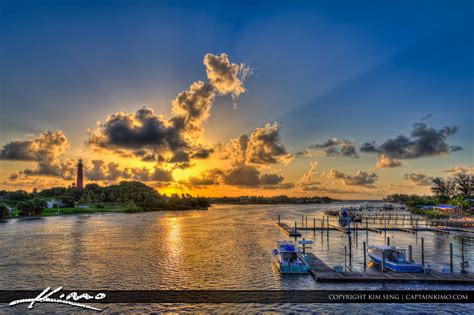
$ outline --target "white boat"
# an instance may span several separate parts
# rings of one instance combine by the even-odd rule
[[[309,269],[309,266],[305,259],[305,255],[293,242],[287,241],[277,241],[277,248],[273,250],[273,262],[280,272],[281,273],[308,273]],[[306,241],[305,244],[310,244],[310,241]]]
[[[381,246],[377,245],[373,245],[368,247],[368,255],[375,264],[380,265],[382,264],[383,257],[385,257],[384,264],[384,268],[396,272],[422,272],[423,268],[421,264],[409,261],[406,257],[406,250],[394,246],[384,245]]]

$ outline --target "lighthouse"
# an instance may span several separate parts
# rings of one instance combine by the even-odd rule
[[[82,159],[79,159],[77,167],[77,173],[76,188],[80,191],[84,190],[83,189],[83,168]]]

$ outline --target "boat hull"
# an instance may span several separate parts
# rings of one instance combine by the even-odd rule
[[[386,259],[384,263],[384,267],[389,270],[396,272],[407,273],[416,273],[424,271],[421,264],[413,263],[397,263],[390,261]],[[382,258],[377,255],[374,255],[370,253],[369,252],[369,256],[374,263],[381,266],[382,262]]]
[[[306,265],[296,264],[287,264],[283,263],[279,260],[277,256],[275,256],[273,260],[273,263],[279,271],[280,273],[285,274],[305,274],[309,272],[309,267],[306,263]]]

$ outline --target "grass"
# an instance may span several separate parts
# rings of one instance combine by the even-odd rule
[[[79,214],[85,214],[111,212],[126,212],[128,207],[124,204],[116,203],[103,203],[104,207],[102,208],[97,208],[96,205],[89,205],[89,208],[78,208],[74,207],[64,208],[49,208],[45,209],[41,212],[41,216],[54,216],[58,215]],[[20,217],[17,208],[12,213],[12,217],[15,218]]]

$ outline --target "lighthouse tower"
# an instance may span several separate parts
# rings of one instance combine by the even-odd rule
[[[83,168],[82,159],[79,159],[77,167],[77,173],[76,188],[80,191],[84,190],[83,189]]]

